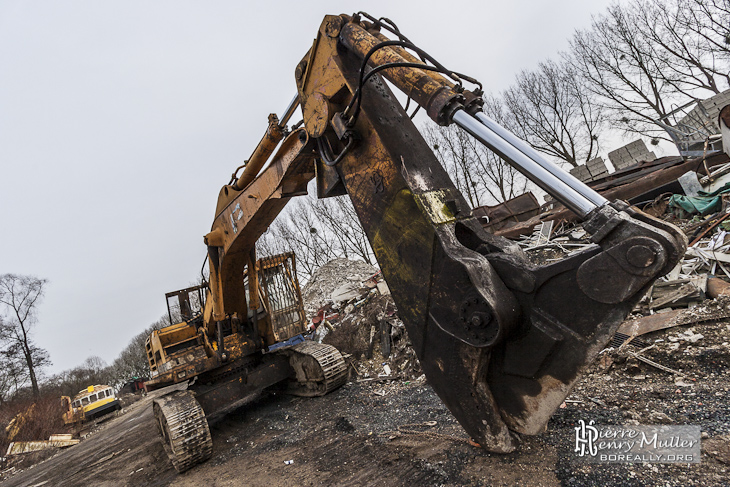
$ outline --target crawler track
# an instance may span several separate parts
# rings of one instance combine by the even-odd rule
[[[291,381],[288,385],[288,392],[295,395],[311,397],[322,396],[343,385],[347,379],[347,366],[340,352],[334,346],[309,341],[305,341],[294,346],[283,352],[290,355],[290,362],[296,373],[296,381]]]
[[[154,414],[164,447],[175,469],[179,472],[183,472],[191,467],[208,459],[212,453],[212,440],[208,424],[203,410],[195,399],[192,391],[176,391],[154,400]]]

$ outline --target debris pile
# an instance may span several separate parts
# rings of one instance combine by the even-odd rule
[[[359,380],[370,380],[411,379],[422,375],[419,363],[410,343],[403,322],[397,317],[397,310],[386,283],[377,269],[363,262],[336,258],[318,269],[302,290],[305,309],[311,322],[311,327],[316,328],[315,339],[334,345],[348,357]]]
[[[72,438],[72,434],[54,434],[49,437],[49,440],[12,442],[9,445],[6,454],[7,456],[25,453],[54,448],[61,448],[71,446],[78,444],[81,440]]]
[[[46,395],[34,401],[29,398],[6,403],[0,411],[0,424],[5,426],[0,428],[0,479],[4,479],[7,474],[34,464],[56,453],[59,448],[72,445],[77,442],[65,434],[58,434],[67,432],[62,420],[63,409],[57,395]]]
[[[319,309],[332,301],[332,293],[339,288],[353,285],[359,286],[362,281],[377,273],[378,269],[362,261],[355,261],[342,258],[332,260],[315,271],[309,280],[302,288],[302,296],[306,313],[311,316],[316,314]]]
[[[726,376],[727,369],[730,365],[730,326],[727,319],[730,314],[730,298],[723,296],[716,299],[709,299],[694,308],[694,321],[674,319],[663,328],[650,330],[619,347],[612,347],[605,350],[567,400],[565,407],[576,408],[579,402],[584,410],[589,402],[622,410],[625,424],[675,423],[699,424],[709,438],[730,433],[729,411],[725,399],[729,391]],[[670,406],[660,411],[655,403],[666,398]],[[690,324],[687,328],[670,328],[674,326]],[[683,315],[690,317],[689,310],[685,309]]]
[[[675,194],[683,197],[675,200],[685,202],[684,197],[707,197],[707,201],[698,204],[712,212],[728,190],[721,187],[730,181],[729,154],[730,148],[725,147],[725,152],[716,148],[703,152],[701,156],[687,159],[680,156],[671,156],[654,159],[653,153],[639,151],[633,155],[629,165],[612,160],[616,170],[611,173],[601,172],[593,179],[586,179],[586,184],[610,201],[623,199],[653,215],[656,209],[660,215],[664,213],[669,197]],[[512,238],[529,235],[543,223],[553,222],[557,229],[561,223],[573,223],[577,221],[576,215],[553,200],[549,200],[539,209],[543,211],[535,216],[529,204],[530,199],[521,196],[496,206],[475,208],[474,212],[486,230],[496,235]],[[707,194],[687,194],[687,189],[693,184],[685,178],[688,172],[701,184],[692,185]],[[632,150],[627,149],[630,155]]]

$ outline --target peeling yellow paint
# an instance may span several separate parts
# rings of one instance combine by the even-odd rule
[[[443,190],[436,190],[414,195],[416,200],[419,205],[428,215],[431,220],[434,224],[442,224],[451,222],[456,219],[454,215],[449,209],[446,204],[447,198],[447,193]]]

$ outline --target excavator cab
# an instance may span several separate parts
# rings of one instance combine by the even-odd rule
[[[172,292],[166,293],[166,299],[170,323],[174,323],[182,321],[189,321],[202,312],[205,304],[205,294],[206,284],[199,285]]]

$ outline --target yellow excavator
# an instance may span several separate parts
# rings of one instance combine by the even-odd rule
[[[146,343],[152,376],[148,390],[186,381],[188,389],[174,391],[155,400],[154,411],[168,454],[179,472],[211,456],[212,444],[206,418],[225,411],[266,387],[279,383],[302,395],[326,394],[346,381],[346,365],[335,348],[301,339],[305,324],[293,254],[257,259],[255,243],[292,197],[306,194],[308,182],[315,178],[318,198],[348,195],[366,233],[430,385],[475,442],[489,451],[505,453],[516,449],[516,435],[542,433],[550,417],[654,280],[672,269],[684,253],[687,240],[679,230],[620,201],[611,202],[541,156],[483,113],[482,87],[476,79],[447,68],[407,38],[392,21],[362,12],[352,15],[327,15],[311,47],[293,71],[298,94],[280,118],[270,114],[267,131],[240,173],[221,189],[211,231],[206,236],[209,282],[167,295],[184,321],[153,333]],[[516,244],[486,232],[405,111],[412,102],[440,126],[455,124],[503,158],[579,217],[594,244],[555,263],[532,265]],[[287,126],[297,107],[301,107],[302,122]],[[391,89],[399,90],[409,100],[403,107]]]

